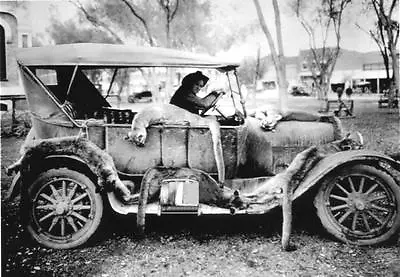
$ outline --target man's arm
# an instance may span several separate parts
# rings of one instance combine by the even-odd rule
[[[193,94],[188,95],[187,100],[191,103],[192,103],[195,108],[200,109],[205,109],[209,107],[212,103],[218,96],[219,95],[215,92],[212,92],[203,98],[201,98]]]

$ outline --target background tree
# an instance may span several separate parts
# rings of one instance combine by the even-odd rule
[[[61,22],[54,18],[52,18],[49,26],[46,31],[50,36],[55,44],[84,43],[82,42],[105,43],[120,43],[121,39],[100,28],[94,28],[90,25],[83,21],[76,22],[75,20],[68,20],[64,22]]]
[[[363,0],[362,16],[366,17],[374,16],[376,19],[373,26],[369,29],[362,26],[358,22],[355,23],[358,28],[369,35],[375,42],[381,54],[385,66],[386,76],[385,88],[389,88],[391,81],[393,81],[398,84],[395,79],[398,79],[399,73],[397,72],[399,65],[393,64],[392,62],[393,56],[396,64],[396,53],[392,53],[390,49],[396,49],[399,36],[399,22],[392,18],[394,14],[398,14],[398,1],[396,0],[389,1]],[[392,75],[390,75],[390,69],[392,69]]]
[[[277,0],[272,0],[274,10],[275,20],[276,37],[277,41],[276,46],[265,20],[261,7],[258,0],[253,0],[255,5],[260,25],[267,39],[269,47],[273,61],[276,73],[279,90],[279,110],[283,111],[287,110],[287,95],[288,83],[286,77],[286,70],[285,59],[282,41],[282,34],[281,27],[280,12]],[[278,48],[278,51],[275,49]]]
[[[326,100],[330,88],[330,80],[336,64],[337,59],[340,53],[341,32],[343,13],[345,9],[352,0],[326,0],[312,1],[296,0],[291,3],[291,7],[304,29],[308,35],[310,52],[305,58],[305,62],[310,70],[317,90],[318,99]],[[328,42],[329,35],[334,32],[334,46],[329,46]]]
[[[257,49],[255,56],[246,57],[242,60],[239,68],[238,69],[238,76],[240,80],[242,85],[246,85],[246,92],[241,91],[245,93],[246,101],[252,101],[252,106],[255,107],[257,106],[257,101],[256,97],[257,91],[257,83],[267,71],[267,59],[261,57],[261,49],[260,45]],[[251,93],[250,95],[246,94],[247,91]],[[252,88],[249,91],[248,88]]]
[[[238,70],[238,75],[241,81],[241,83],[253,86],[255,86],[258,80],[260,80],[267,70],[266,61],[265,59],[261,58],[260,49],[258,47],[257,52],[254,56],[248,56],[243,59],[240,66]]]
[[[111,1],[103,0],[83,2],[79,0],[70,0],[81,12],[82,16],[96,27],[100,27],[119,39],[123,42],[133,42],[139,45],[144,45],[164,47],[171,47],[181,49],[199,50],[208,48],[213,52],[212,44],[205,40],[197,39],[203,37],[211,39],[208,34],[211,28],[210,24],[204,24],[211,13],[209,1],[158,0],[147,1],[143,0],[121,0]]]
[[[57,44],[67,40],[57,35],[57,29],[64,31],[73,30],[78,32],[76,36],[70,31],[69,43],[78,42],[90,41],[120,43],[131,43],[143,46],[151,46],[168,47],[196,52],[206,52],[213,55],[220,49],[227,49],[235,39],[235,32],[229,33],[224,30],[228,29],[220,23],[219,17],[212,14],[212,5],[209,1],[159,0],[146,1],[142,0],[117,0],[113,1],[101,0],[94,1],[76,0],[69,0],[80,12],[78,18],[70,22],[61,22],[55,25],[51,34]],[[172,72],[167,72],[167,91],[171,92],[171,87]],[[143,77],[153,84],[151,70],[145,70]],[[87,27],[89,22],[91,26],[81,32],[79,30],[83,26]],[[152,90],[159,86],[155,83]],[[54,21],[58,20],[56,14]],[[75,21],[77,26],[72,26]]]
[[[390,92],[389,93],[389,107],[394,106],[392,105],[395,100],[395,93],[399,91],[400,83],[398,55],[398,51],[397,46],[399,35],[399,23],[397,20],[393,19],[393,14],[397,14],[396,19],[398,19],[398,1],[396,0],[387,1],[383,0],[368,0],[369,4],[373,7],[377,20],[378,29],[382,46],[386,52],[386,57],[388,52],[391,59],[392,68],[393,72]]]
[[[383,28],[382,25],[377,22],[375,22],[374,27],[368,30],[367,30],[357,23],[355,23],[358,28],[370,36],[376,44],[379,49],[380,52],[384,63],[386,74],[386,83],[389,84],[391,79],[390,72],[390,57],[386,41],[387,41],[385,37],[385,32],[383,32]]]

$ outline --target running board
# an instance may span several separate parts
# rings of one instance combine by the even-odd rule
[[[161,216],[163,214],[179,214],[208,215],[231,215],[233,214],[237,215],[244,214],[264,214],[276,207],[280,206],[280,201],[274,201],[269,205],[251,205],[248,209],[240,210],[229,210],[231,209],[217,207],[205,204],[200,204],[197,206],[172,206],[162,205],[158,202],[149,203],[146,205],[146,209],[145,213],[155,215]],[[117,198],[113,192],[109,192],[108,197],[110,204],[113,210],[118,213],[126,215],[129,214],[137,214],[138,210],[138,204],[125,205]]]
[[[195,215],[218,214],[231,214],[231,210],[227,209],[211,206],[204,204],[200,204],[197,206],[177,206],[161,205],[158,201],[153,203],[149,203],[146,205],[146,209],[145,213],[155,215],[161,216],[161,214],[191,214]],[[117,197],[114,192],[109,192],[107,195],[111,208],[117,213],[126,215],[129,214],[137,214],[138,210],[138,204],[132,204],[126,205],[121,202]]]
[[[129,214],[137,214],[138,212],[138,204],[125,204],[119,200],[116,196],[114,192],[108,192],[108,194],[107,194],[111,208],[117,213],[126,215]],[[157,203],[148,203],[146,206],[146,209],[145,214],[161,215],[161,206]]]
[[[161,206],[161,214],[192,214],[197,215],[199,214],[199,210],[198,206]]]

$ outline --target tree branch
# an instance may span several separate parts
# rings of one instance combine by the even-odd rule
[[[396,6],[397,0],[393,0],[391,6],[389,10],[388,17],[391,18],[393,11]]]
[[[379,39],[373,32],[372,30],[367,31],[363,28],[357,23],[355,23],[356,28],[357,27],[366,34],[370,36],[376,43],[381,50],[383,46],[384,47],[383,45],[382,47],[382,43]]]
[[[322,45],[324,49],[326,46],[327,41],[329,32],[330,25],[332,20],[330,17],[328,20],[328,23],[326,25],[325,32],[322,32],[323,27],[322,20],[321,23],[321,31],[323,40],[323,44]],[[335,33],[337,33],[336,26],[335,27],[334,25]],[[335,21],[334,24],[335,25]]]
[[[155,45],[154,40],[151,33],[149,28],[145,19],[138,14],[132,4],[126,0],[121,0],[129,9],[134,16],[141,22],[145,30],[150,46],[154,46]]]
[[[275,68],[276,68],[276,71],[278,71],[278,66],[277,53],[273,40],[272,36],[264,19],[264,16],[262,12],[261,7],[258,0],[253,0],[256,7],[256,9],[260,23],[262,29],[267,38],[267,39],[272,56]]]
[[[177,12],[179,7],[179,2],[181,1],[177,0],[176,1],[175,9],[172,11],[171,18],[172,20],[174,18]]]
[[[106,24],[100,21],[95,17],[89,14],[89,13],[80,1],[78,0],[72,1],[74,0],[70,0],[69,2],[76,6],[84,15],[85,17],[93,26],[102,28],[108,32],[118,43],[123,43],[123,40]]]

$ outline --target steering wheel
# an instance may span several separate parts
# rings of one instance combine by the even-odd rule
[[[214,91],[217,92],[217,97],[213,100],[209,106],[200,113],[200,116],[204,116],[205,112],[206,114],[207,112],[215,107],[217,103],[222,97],[225,93],[224,91]]]

